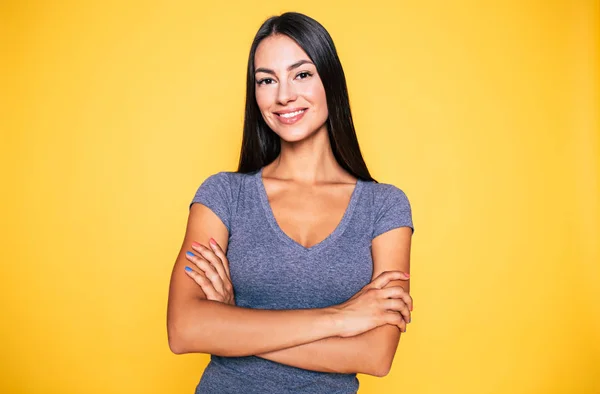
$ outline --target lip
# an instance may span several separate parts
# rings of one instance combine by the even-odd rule
[[[282,124],[287,125],[291,125],[296,123],[301,120],[307,111],[307,109],[305,108],[298,108],[294,109],[291,109],[284,111],[273,112],[278,116],[274,117]],[[283,114],[290,113],[298,111],[302,111],[302,112],[295,116],[288,118],[286,118],[279,115]]]
[[[292,108],[284,110],[272,112],[279,115],[284,114],[295,112],[301,110],[305,110],[308,108],[300,107],[295,107],[297,108]]]

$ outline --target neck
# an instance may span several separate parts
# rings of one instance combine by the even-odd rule
[[[281,179],[296,181],[300,183],[312,184],[332,182],[343,180],[347,180],[348,175],[336,161],[332,150],[326,126],[325,124],[320,129],[309,137],[301,141],[293,142],[287,142],[281,139],[281,151],[278,157],[262,171],[265,176]]]

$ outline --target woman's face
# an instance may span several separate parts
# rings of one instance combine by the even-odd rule
[[[258,106],[267,125],[282,139],[289,142],[300,141],[310,136],[325,126],[328,115],[325,90],[315,66],[301,47],[289,37],[284,35],[273,35],[264,39],[257,48],[254,59],[256,87],[255,94]]]

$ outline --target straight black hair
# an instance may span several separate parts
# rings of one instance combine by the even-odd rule
[[[353,122],[344,72],[332,39],[327,31],[318,21],[300,13],[288,12],[278,16],[269,17],[260,27],[252,43],[248,60],[245,114],[242,143],[238,169],[239,173],[248,173],[256,171],[275,160],[281,151],[280,137],[270,129],[264,120],[256,102],[255,93],[256,87],[254,61],[256,50],[262,40],[272,35],[283,34],[294,40],[307,54],[315,66],[324,86],[328,110],[327,128],[333,154],[340,166],[354,176],[362,180],[377,182],[371,176],[361,153]]]

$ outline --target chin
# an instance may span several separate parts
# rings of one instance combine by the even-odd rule
[[[296,142],[301,141],[309,137],[315,133],[302,128],[299,129],[294,129],[282,130],[280,129],[275,132],[280,138],[286,142]]]
[[[323,128],[323,124],[320,128],[319,126],[298,125],[283,127],[277,124],[277,128],[270,127],[283,141],[288,142],[296,142],[301,141],[307,139],[316,134]]]
[[[300,141],[305,139],[311,135],[312,134],[304,130],[300,130],[296,131],[290,130],[292,131],[285,131],[278,133],[281,139],[285,140],[287,142],[295,142]]]

